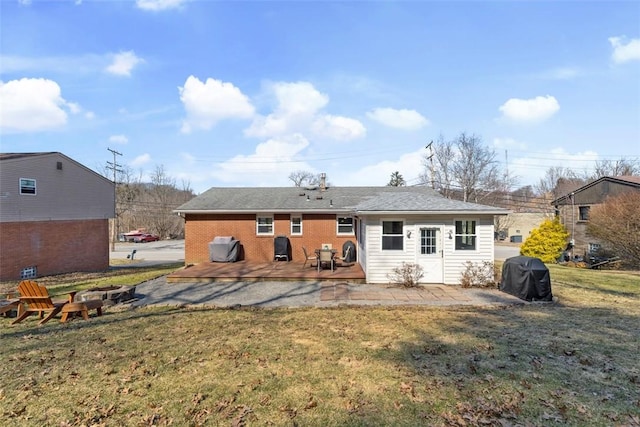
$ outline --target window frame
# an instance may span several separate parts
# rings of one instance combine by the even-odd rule
[[[478,230],[479,220],[477,219],[465,218],[467,219],[454,219],[454,251],[478,251]],[[468,223],[472,223],[473,233],[466,232],[464,224]],[[473,242],[473,244],[468,247],[463,246],[463,239],[469,239],[470,237]],[[457,223],[461,223],[462,232],[458,233]]]
[[[381,228],[381,251],[405,251],[404,238],[404,229],[405,221],[402,219],[383,219],[380,224]],[[399,233],[385,233],[385,223],[398,223],[401,225]],[[399,248],[394,248],[394,243],[398,237],[400,237],[401,247]],[[385,242],[389,241],[391,238],[391,247],[385,247]]]
[[[259,236],[273,236],[274,234],[274,230],[275,226],[274,221],[274,215],[272,214],[256,214],[256,235]],[[270,232],[260,232],[260,227],[263,226],[267,226],[265,225],[270,225]],[[270,220],[270,224],[261,224],[259,220],[264,219]]]
[[[291,214],[290,217],[290,234],[293,236],[299,236],[303,235],[303,218],[302,214]],[[294,231],[294,226],[295,226],[298,225],[299,227],[299,231],[297,232]],[[295,218],[299,220],[299,224],[294,224],[294,223]]]
[[[32,178],[19,178],[19,194],[22,195],[34,196],[37,195],[37,180]],[[28,185],[31,181],[33,184],[32,189],[33,187],[33,192],[27,191],[23,191],[26,189],[31,187],[32,186]],[[22,183],[25,182],[24,184]]]
[[[347,216],[343,215],[337,215],[336,218],[336,235],[352,236],[354,235],[355,225],[354,217],[350,215]],[[340,229],[341,225],[343,227],[347,226],[345,224],[341,224],[340,221],[342,219],[350,219],[351,221],[350,227],[350,231],[346,232],[341,232]]]
[[[585,222],[589,220],[590,208],[592,206],[584,205],[578,207],[578,221],[580,221]]]

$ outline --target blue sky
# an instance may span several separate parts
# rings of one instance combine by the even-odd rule
[[[124,1],[0,1],[0,152],[59,151],[97,171],[113,159],[107,147],[124,154],[116,160],[145,177],[160,164],[179,183],[187,181],[198,194],[213,186],[287,186],[293,170],[325,172],[333,185],[385,185],[396,170],[412,185],[424,170],[425,145],[442,135],[449,140],[464,132],[478,134],[522,185],[535,184],[550,166],[562,166],[588,172],[597,160],[640,159],[640,2],[518,1],[469,2],[209,1],[156,0]]]

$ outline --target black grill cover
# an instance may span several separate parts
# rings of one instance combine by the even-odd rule
[[[518,256],[505,260],[502,270],[502,276],[499,288],[502,291],[510,294],[527,301],[552,301],[552,297],[551,284],[549,270],[540,259],[532,257]]]
[[[290,259],[290,245],[289,240],[287,236],[277,236],[274,240],[274,259],[286,259],[288,262]]]
[[[356,249],[355,244],[351,241],[347,241],[343,244],[342,251],[342,257],[344,258],[344,262],[347,263],[354,263],[356,260]],[[345,257],[346,251],[347,253],[347,248],[350,248],[348,256]]]
[[[217,236],[209,245],[210,261],[215,262],[234,262],[238,260],[239,245],[239,241],[230,236]]]

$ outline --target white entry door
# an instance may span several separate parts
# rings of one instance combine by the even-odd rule
[[[418,265],[422,266],[424,275],[420,282],[427,283],[443,283],[443,250],[442,246],[443,232],[443,226],[438,225],[434,226],[418,226],[418,231],[419,241],[417,247],[417,253],[416,257]]]

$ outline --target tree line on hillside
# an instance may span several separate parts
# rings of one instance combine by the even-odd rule
[[[163,165],[157,165],[149,178],[149,182],[143,182],[142,173],[135,173],[131,168],[125,166],[117,170],[115,218],[111,225],[111,234],[115,240],[120,233],[125,233],[132,230],[145,229],[148,233],[157,234],[161,239],[172,238],[180,238],[184,236],[184,221],[172,211],[179,206],[193,198],[195,195],[188,182],[182,182],[180,187],[176,184],[176,180],[168,175]],[[103,175],[107,177],[113,172],[104,170]]]

